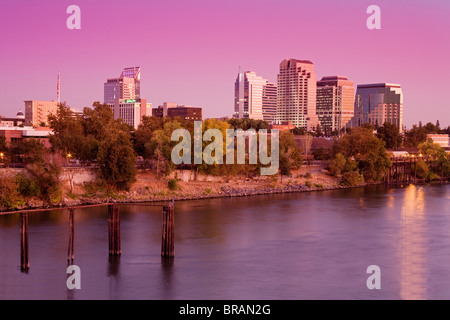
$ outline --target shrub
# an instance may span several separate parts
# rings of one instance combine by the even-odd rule
[[[347,186],[356,186],[360,185],[364,182],[364,178],[361,174],[356,171],[352,171],[350,172],[346,172],[342,175],[341,184]]]
[[[347,161],[346,162],[346,158],[341,153],[337,153],[334,159],[331,160],[329,164],[329,168],[331,175],[336,176],[340,175],[344,169],[345,166]]]
[[[305,186],[311,188],[312,186],[312,185],[310,181],[306,181],[305,184]]]
[[[85,193],[81,196],[86,197],[94,197],[100,189],[100,187],[97,183],[91,182],[86,182],[85,184],[84,182],[84,187]]]
[[[170,190],[175,190],[179,188],[179,187],[177,179],[172,179],[168,180],[168,186]]]
[[[427,180],[430,181],[437,179],[441,178],[440,177],[437,173],[433,172],[429,172],[427,176]]]
[[[0,173],[0,210],[8,210],[17,208],[19,206],[24,204],[24,202],[20,195],[18,191],[18,185],[15,178],[4,173]]]
[[[66,193],[67,197],[71,198],[69,199],[77,200],[79,198],[77,194],[74,193],[69,191],[69,192]]]
[[[212,189],[210,188],[206,188],[203,193],[206,195],[210,194],[212,191]]]
[[[415,172],[418,178],[424,179],[428,177],[429,173],[429,167],[422,159],[415,164],[416,165]]]
[[[315,186],[315,187],[320,189],[324,189],[324,185],[320,183],[316,183]]]
[[[35,181],[35,182],[39,187],[40,192],[39,195],[42,200],[53,203],[58,202],[62,196],[62,192],[60,188],[59,173],[60,175],[60,168],[56,165],[49,163],[43,163],[41,164],[36,164],[28,165],[27,169],[31,179]]]
[[[19,193],[25,196],[30,197],[37,197],[41,195],[40,185],[39,184],[37,180],[27,177],[24,174],[20,173],[16,176],[16,182],[18,185],[18,189]]]
[[[304,177],[310,179],[312,176],[310,172],[307,172]]]

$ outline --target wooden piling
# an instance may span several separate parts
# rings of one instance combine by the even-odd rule
[[[73,261],[74,259],[74,210],[75,209],[71,208],[69,210],[69,234],[68,253],[67,260],[69,261]]]
[[[175,253],[174,246],[174,206],[173,202],[167,206],[163,206],[162,221],[162,238],[161,253],[162,257],[174,257],[174,251]]]
[[[108,205],[108,223],[109,245],[109,255],[121,255],[120,227],[120,221],[119,204],[114,204],[112,205]]]
[[[23,212],[21,213],[20,214],[20,245],[21,267],[21,271],[28,271],[30,265],[29,264],[29,254],[28,233],[28,212]]]
[[[407,182],[407,163],[405,158],[403,161],[403,172],[404,176],[403,178],[404,186],[406,186]]]

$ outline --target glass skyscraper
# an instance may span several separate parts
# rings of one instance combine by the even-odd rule
[[[368,84],[358,85],[355,100],[355,114],[352,123],[353,126],[359,126],[368,123],[381,126],[386,122],[394,124],[402,131],[403,129],[403,94],[400,84],[380,83],[375,84]]]

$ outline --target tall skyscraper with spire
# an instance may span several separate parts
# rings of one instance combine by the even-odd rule
[[[123,70],[119,78],[114,78],[108,79],[104,85],[104,103],[111,105],[113,105],[116,99],[140,99],[140,67],[131,67],[123,69]]]
[[[151,103],[147,103],[147,99],[141,98],[140,85],[141,78],[140,67],[130,67],[122,70],[120,77],[108,79],[104,84],[104,103],[109,105],[113,111],[115,119],[121,118],[126,123],[137,129],[144,115],[150,116],[152,107]]]
[[[278,76],[277,97],[277,109],[275,122],[288,122],[297,127],[301,127],[311,131],[315,129],[319,123],[318,117],[316,113],[316,75],[314,71],[314,64],[308,60],[286,59],[281,62]]]

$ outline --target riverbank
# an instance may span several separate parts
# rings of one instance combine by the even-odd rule
[[[325,166],[305,166],[298,170],[294,170],[290,177],[270,176],[260,176],[252,178],[243,176],[233,177],[200,176],[193,180],[185,180],[185,175],[180,179],[175,172],[168,178],[158,178],[151,170],[140,170],[136,177],[136,181],[128,192],[115,192],[108,191],[97,185],[84,170],[82,174],[87,182],[81,182],[76,179],[68,180],[63,178],[62,183],[63,194],[60,201],[50,205],[37,198],[26,199],[25,205],[15,210],[32,210],[81,206],[108,203],[139,203],[169,201],[196,200],[213,198],[240,197],[288,193],[308,192],[329,190],[344,189],[367,186],[372,184],[364,183],[358,186],[342,186],[337,178],[330,175]],[[177,180],[174,188],[169,187],[168,180]]]
[[[75,206],[106,203],[110,202],[131,203],[153,202],[175,200],[193,200],[224,197],[240,197],[256,195],[287,193],[340,189],[345,187],[341,186],[338,179],[330,175],[324,166],[306,166],[298,170],[293,171],[290,177],[270,176],[261,176],[250,178],[244,176],[232,177],[226,177],[202,176],[195,180],[186,181],[182,179],[177,179],[177,174],[173,174],[170,178],[164,179],[158,178],[151,170],[140,170],[136,177],[136,181],[128,192],[113,192],[105,190],[93,183],[77,183],[73,181],[63,181],[63,195],[60,201],[52,206],[57,207]],[[27,199],[25,206],[17,209],[21,210],[28,209],[48,208],[48,204],[43,203],[40,199]],[[168,180],[177,180],[170,189]]]

